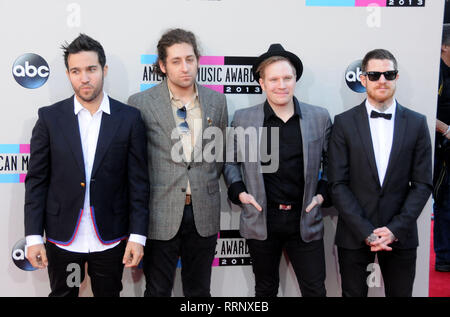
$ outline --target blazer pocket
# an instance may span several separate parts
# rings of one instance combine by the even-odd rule
[[[60,211],[60,204],[54,201],[50,200],[48,201],[47,202],[47,206],[46,210],[47,214],[54,215],[58,215]]]
[[[213,194],[219,191],[219,189],[220,189],[218,180],[212,180],[214,181],[209,181],[207,185],[208,191],[209,194]]]

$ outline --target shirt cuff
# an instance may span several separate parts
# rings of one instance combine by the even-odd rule
[[[328,182],[322,179],[318,181],[317,192],[316,190],[316,195],[321,194],[324,199],[324,200],[321,206],[325,208],[331,207],[332,206],[331,197],[328,192]]]
[[[239,182],[235,182],[229,186],[228,191],[228,197],[232,203],[237,204],[235,205],[240,205],[241,203],[239,198],[239,194],[243,192],[247,192],[245,185],[242,181],[237,181]]]
[[[34,245],[40,244],[44,244],[43,237],[39,235],[28,235],[30,236],[26,236],[26,247],[28,247]]]
[[[145,246],[147,238],[147,237],[142,235],[136,234],[130,234],[130,236],[128,240],[129,241],[141,244],[143,246]]]

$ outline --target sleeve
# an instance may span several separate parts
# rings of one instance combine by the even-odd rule
[[[321,194],[325,201],[322,203],[322,207],[331,207],[332,203],[331,196],[328,191],[328,150],[331,133],[332,129],[332,125],[330,117],[328,111],[326,111],[326,121],[324,131],[324,141],[322,150],[321,165],[321,176],[317,186],[316,195]]]
[[[404,241],[407,237],[408,233],[420,215],[432,191],[432,152],[431,141],[429,131],[425,117],[423,116],[419,130],[418,139],[414,147],[410,184],[410,188],[403,205],[399,214],[395,216],[387,226],[389,229],[399,241]]]
[[[32,131],[32,136],[30,142],[30,153],[29,166],[25,182],[25,193],[24,216],[25,236],[36,235],[43,236],[44,232],[44,221],[47,195],[48,191],[50,175],[50,143],[48,130],[44,118],[44,112],[42,108],[38,110],[38,119]]]
[[[129,233],[147,236],[149,216],[149,196],[150,188],[148,170],[147,145],[146,132],[144,123],[137,109],[134,121],[130,137],[130,143],[128,154],[128,178],[129,194],[130,216],[130,224]]]

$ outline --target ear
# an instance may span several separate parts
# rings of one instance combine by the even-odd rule
[[[367,77],[364,75],[360,75],[360,80],[362,85],[366,88],[367,88]]]
[[[166,69],[164,63],[160,60],[158,60],[158,63],[161,70],[165,75],[166,73]]]
[[[259,83],[263,91],[267,91],[265,89],[264,80],[261,78],[259,78]]]
[[[103,68],[103,77],[106,77],[108,72],[108,65],[105,65]]]

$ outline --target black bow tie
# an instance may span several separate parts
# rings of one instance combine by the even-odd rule
[[[392,116],[392,114],[387,114],[374,111],[371,111],[370,118],[383,118],[387,120],[391,120]]]

